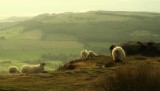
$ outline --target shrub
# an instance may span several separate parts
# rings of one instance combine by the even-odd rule
[[[103,89],[105,90],[103,91],[160,91],[160,71],[158,71],[159,67],[154,67],[150,64],[141,64],[134,68],[130,67],[125,67],[121,69],[117,70],[114,76],[111,76],[104,78],[102,84],[101,84]]]

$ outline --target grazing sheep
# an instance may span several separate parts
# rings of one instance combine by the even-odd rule
[[[18,67],[14,66],[10,66],[8,69],[10,74],[19,73],[19,71]]]
[[[123,60],[125,57],[125,51],[121,48],[123,47],[117,46],[112,50],[112,55],[113,59],[115,62],[119,62]]]
[[[37,65],[31,65],[33,66],[27,65],[23,65],[20,70],[21,73],[40,73],[44,72],[44,69],[45,63],[41,63]]]
[[[98,55],[96,53],[92,51],[88,51],[88,58],[92,58],[96,56]]]
[[[82,50],[80,53],[80,57],[85,60],[87,59],[89,54],[87,50]]]

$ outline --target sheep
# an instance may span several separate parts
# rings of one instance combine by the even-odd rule
[[[88,58],[92,58],[98,55],[94,52],[90,50],[89,52],[88,50]]]
[[[89,54],[87,50],[82,50],[80,53],[80,58],[86,60],[87,59]]]
[[[18,67],[14,66],[10,66],[8,69],[10,74],[20,73],[19,72],[19,71]]]
[[[126,56],[125,52],[122,47],[118,46],[116,46],[112,51],[112,56],[114,61],[117,62],[121,62],[125,57]]]
[[[23,65],[20,70],[21,73],[40,73],[44,72],[44,69],[45,63],[41,63],[37,65],[31,65],[33,66],[27,65]]]

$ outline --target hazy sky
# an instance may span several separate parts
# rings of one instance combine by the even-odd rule
[[[36,15],[44,13],[53,13],[72,12],[81,12],[97,10],[101,10],[118,11],[143,11],[156,12],[160,12],[160,0],[0,0],[0,17],[16,16],[28,16]]]

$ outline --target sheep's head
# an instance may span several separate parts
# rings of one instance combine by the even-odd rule
[[[110,51],[111,51],[117,46],[115,45],[111,45],[110,47]]]
[[[45,63],[40,63],[40,66],[43,67],[45,66]]]
[[[20,73],[19,69],[17,72],[18,73]]]

